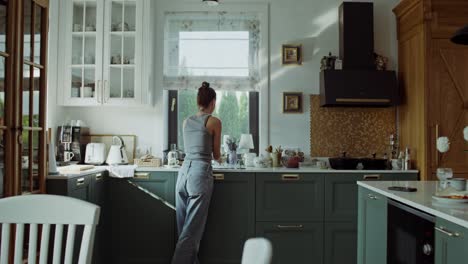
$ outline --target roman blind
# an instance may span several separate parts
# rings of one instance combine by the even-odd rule
[[[164,77],[163,81],[164,89],[172,90],[185,89],[197,89],[203,81],[209,81],[213,88],[225,90],[236,90],[253,91],[259,89],[259,82],[261,78],[259,68],[260,28],[260,22],[256,13],[202,12],[173,12],[165,14],[165,36]]]

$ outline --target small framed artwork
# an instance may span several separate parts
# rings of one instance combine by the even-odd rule
[[[298,92],[284,92],[283,95],[283,113],[302,113],[302,93]]]
[[[285,65],[301,65],[302,63],[302,45],[283,45],[282,48],[282,64]]]

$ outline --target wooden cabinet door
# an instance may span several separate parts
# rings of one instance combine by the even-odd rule
[[[271,241],[273,248],[273,264],[288,264],[292,263],[297,264],[323,263],[323,222],[257,222],[256,229],[257,236],[266,238]]]
[[[165,201],[169,202],[170,204],[175,206],[175,186],[177,177],[177,173],[171,172],[151,172],[153,173],[145,172],[139,172],[134,179],[131,179],[132,182],[156,195]]]
[[[382,264],[386,264],[387,247],[387,203],[386,198],[365,188],[359,187],[358,202],[358,264],[373,264],[377,263]]]
[[[254,237],[255,233],[255,176],[251,173],[223,173],[225,174],[214,173],[215,181],[209,212],[204,234],[200,245],[199,258],[201,263],[208,264],[217,264],[240,263],[241,261],[244,243],[249,238]]]
[[[430,112],[431,138],[429,146],[431,150],[432,168],[432,172],[435,172],[437,168],[452,168],[454,173],[464,174],[468,178],[468,144],[463,137],[463,128],[468,125],[468,47],[454,44],[447,40],[434,40],[432,43],[432,60],[431,65],[433,70],[431,74],[432,81],[430,83],[430,104],[428,108]],[[448,137],[451,141],[450,150],[446,153],[441,154],[436,149],[436,138],[442,136]]]

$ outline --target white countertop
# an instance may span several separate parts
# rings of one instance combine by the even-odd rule
[[[399,170],[338,170],[328,169],[306,168],[253,168],[249,167],[244,169],[240,169],[220,168],[216,167],[212,169],[215,172],[226,172],[224,173],[233,172],[248,172],[259,173],[263,172],[270,173],[364,173],[369,174],[402,173],[418,173],[418,170],[409,170],[405,171]],[[152,172],[156,171],[165,172],[177,172],[180,168],[151,167],[150,167],[138,167],[135,171],[146,172]]]
[[[72,173],[70,172],[57,174],[55,175],[49,175],[48,174],[47,179],[60,179],[73,178],[77,177],[84,176],[91,174],[102,172],[106,171],[106,166],[96,166],[92,169],[83,171],[79,173]]]
[[[468,203],[453,205],[440,204],[433,200],[432,197],[437,189],[438,181],[362,181],[358,181],[358,185],[397,201],[446,220],[467,228],[468,228]],[[405,186],[418,188],[416,192],[400,192],[387,190],[391,186]]]
[[[418,173],[418,170],[410,170],[406,171],[398,170],[338,170],[328,169],[306,168],[251,168],[241,169],[219,168],[216,167],[212,170],[215,172],[220,172],[227,173],[231,172],[236,173],[242,172],[257,173],[333,173],[354,173],[377,174],[412,173]],[[95,168],[77,173],[63,173],[56,175],[48,175],[47,179],[58,179],[71,178],[83,176],[100,172],[106,171],[106,166],[95,166]],[[135,170],[138,172],[178,172],[180,168],[151,167],[139,167]]]

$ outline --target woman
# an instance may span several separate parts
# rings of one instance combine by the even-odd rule
[[[215,111],[216,101],[216,92],[211,88],[207,82],[203,82],[202,86],[198,89],[197,102],[199,109],[198,113],[186,119],[183,124],[184,148],[186,155],[182,168],[179,172],[176,187],[176,207],[177,225],[179,236],[172,262],[174,264],[190,264],[199,263],[197,259],[199,244],[203,234],[206,221],[213,188],[213,182],[211,162],[213,158],[219,161],[220,157],[220,151],[222,123],[219,119],[210,115]]]

